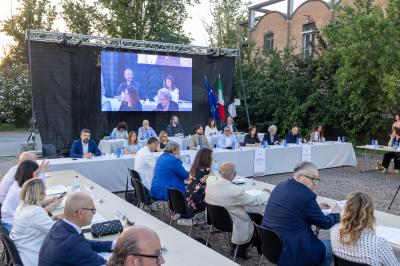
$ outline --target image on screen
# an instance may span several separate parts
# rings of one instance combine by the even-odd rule
[[[192,111],[192,58],[150,54],[142,54],[122,52],[117,52],[101,51],[101,111],[145,111],[149,112],[154,111]]]

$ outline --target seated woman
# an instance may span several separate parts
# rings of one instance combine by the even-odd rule
[[[263,142],[267,145],[275,145],[279,144],[279,141],[276,135],[277,131],[277,126],[273,125],[271,125],[270,127],[269,125],[268,131],[265,135],[264,133]]]
[[[383,238],[376,235],[374,227],[375,222],[374,211],[374,203],[371,197],[367,194],[363,192],[353,192],[349,194],[343,214],[342,214],[340,223],[331,228],[330,232],[332,249],[334,254],[339,257],[354,262],[370,265],[380,265],[391,266],[400,265],[389,243]]]
[[[168,133],[164,130],[162,130],[159,135],[159,145],[157,150],[159,151],[157,152],[163,152],[165,150],[166,144],[167,144],[169,140],[168,139]]]
[[[165,84],[164,82],[165,87],[159,90],[166,89],[170,92],[171,96],[171,100],[176,103],[178,103],[179,99],[179,90],[176,86],[175,84],[175,80],[173,76],[171,75],[167,75],[165,79]]]
[[[154,175],[152,181],[150,192],[151,197],[157,200],[168,200],[168,195],[167,188],[174,188],[180,190],[184,195],[186,191],[184,180],[185,180],[189,177],[189,173],[186,171],[182,165],[182,161],[178,159],[180,152],[179,144],[175,142],[171,141],[167,143],[164,153],[159,157],[156,163],[154,171]]]
[[[124,91],[124,99],[121,104],[119,111],[142,111],[142,105],[136,89],[132,86],[128,86]]]
[[[197,153],[192,166],[190,170],[190,174],[187,186],[186,195],[186,199],[188,203],[189,208],[193,213],[205,210],[205,205],[204,201],[205,195],[206,181],[209,175],[212,162],[212,157],[213,151],[208,148],[201,148]]]
[[[392,130],[395,128],[399,128],[400,130],[400,113],[396,113],[394,119],[393,125],[392,126]]]
[[[47,212],[41,205],[45,198],[46,194],[46,188],[44,182],[40,179],[34,178],[25,182],[21,190],[21,201],[15,212],[12,230],[10,234],[10,237],[13,241],[18,251],[24,265],[31,265],[33,266],[38,265],[38,257],[41,246],[47,234],[54,224],[54,220],[50,218]],[[62,217],[54,217],[56,218],[63,218]]]
[[[138,139],[135,131],[130,131],[128,137],[128,139],[124,142],[123,146],[125,155],[126,154],[136,154],[137,152],[141,147],[138,143]]]
[[[218,133],[218,130],[216,124],[216,120],[214,118],[210,118],[205,128],[205,136],[208,137],[219,134]]]
[[[257,130],[255,126],[250,126],[248,134],[246,134],[244,140],[244,144],[245,146],[258,147],[260,146],[260,139],[259,141]]]
[[[314,132],[311,132],[310,137],[312,142],[324,142],[325,140],[323,133],[323,130],[322,125],[317,125],[315,128]]]
[[[382,165],[384,168],[382,172],[382,173],[386,173],[388,172],[388,168],[392,158],[394,161],[394,168],[396,173],[399,173],[400,169],[400,157],[399,153],[392,152],[388,152],[384,154],[383,158]],[[399,146],[400,144],[400,130],[399,128],[395,128],[392,132],[388,145],[390,147]]]
[[[20,194],[21,188],[25,182],[31,179],[39,176],[44,177],[44,173],[47,169],[48,162],[43,161],[40,166],[36,162],[27,160],[21,163],[18,167],[15,176],[15,180],[9,190],[2,206],[1,207],[1,213],[2,215],[1,220],[5,228],[10,232],[11,232],[15,212],[20,202]],[[58,200],[55,198],[51,198],[53,199],[48,199],[41,202],[42,206],[45,206],[46,212],[50,212],[54,210],[60,204],[62,200]]]
[[[128,127],[127,123],[123,122],[119,122],[115,128],[113,130],[110,136],[112,140],[113,139],[127,139],[128,137]]]

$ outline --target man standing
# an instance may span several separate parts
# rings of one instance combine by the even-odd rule
[[[283,248],[277,265],[331,265],[333,259],[331,246],[329,240],[319,240],[312,230],[311,224],[326,230],[331,228],[340,221],[340,212],[340,208],[336,205],[331,212],[339,212],[326,215],[324,215],[321,209],[330,208],[326,203],[322,203],[318,204],[316,200],[317,196],[314,192],[320,179],[316,166],[309,162],[303,162],[294,169],[293,177],[279,183],[272,192],[265,210],[262,226],[275,232],[282,238]]]
[[[117,99],[123,100],[124,99],[124,95],[125,89],[129,86],[134,87],[139,98],[140,99],[141,98],[140,91],[140,86],[138,82],[133,80],[134,78],[134,74],[132,69],[130,68],[126,68],[124,72],[124,77],[125,81],[121,83],[120,84],[117,90],[117,93],[114,98],[119,98]]]
[[[137,153],[135,157],[134,166],[134,170],[138,172],[141,178],[143,184],[146,188],[150,190],[154,173],[154,169],[156,164],[156,160],[154,155],[152,153],[156,151],[159,143],[158,139],[154,137],[150,137],[148,141],[146,146],[142,147]]]
[[[95,141],[94,141],[90,139],[91,133],[92,132],[88,129],[83,129],[80,135],[80,139],[74,141],[71,148],[70,153],[70,157],[73,158],[92,158],[94,154],[94,156],[101,156],[101,153],[96,144]]]
[[[232,149],[234,145],[237,145],[237,143],[236,139],[234,135],[233,136],[231,130],[229,127],[225,127],[224,129],[224,133],[219,137],[217,145],[218,148],[228,149]]]
[[[179,121],[178,116],[174,115],[171,118],[171,124],[167,125],[166,130],[168,134],[168,136],[184,136],[184,131],[183,127],[179,124]]]
[[[204,134],[203,133],[203,128],[201,124],[197,124],[195,127],[195,136],[194,134],[191,138],[190,145],[190,149],[193,150],[195,150],[204,147],[212,148],[208,141],[208,140]]]
[[[155,131],[149,126],[149,122],[146,118],[142,123],[142,127],[139,128],[138,133],[138,139],[143,140],[147,140],[151,137],[157,137],[157,135]]]
[[[56,222],[47,235],[43,243],[39,252],[39,261],[38,265],[45,266],[72,265],[78,265],[93,266],[104,265],[107,261],[96,253],[101,252],[111,252],[115,243],[111,241],[101,241],[87,240],[82,233],[81,228],[90,224],[96,211],[93,201],[89,195],[80,192],[70,194],[65,204],[64,213],[65,220]]]

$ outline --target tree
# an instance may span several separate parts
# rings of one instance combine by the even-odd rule
[[[95,23],[94,23],[96,16],[96,8],[93,6],[88,4],[83,1],[63,0],[62,5],[63,11],[62,16],[66,24],[70,31],[74,33],[79,34],[89,35],[95,33]]]
[[[236,48],[243,38],[247,36],[247,30],[246,26],[240,26],[241,22],[246,21],[247,7],[250,1],[238,0],[210,0],[210,9],[213,20],[211,24],[204,23],[205,28],[209,36],[209,41],[211,46],[225,48]]]

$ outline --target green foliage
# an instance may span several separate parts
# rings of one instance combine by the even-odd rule
[[[62,5],[63,11],[62,16],[67,25],[70,31],[77,34],[82,34],[89,35],[94,33],[95,25],[93,22],[95,17],[96,11],[95,7],[87,4],[83,1],[63,0]]]

